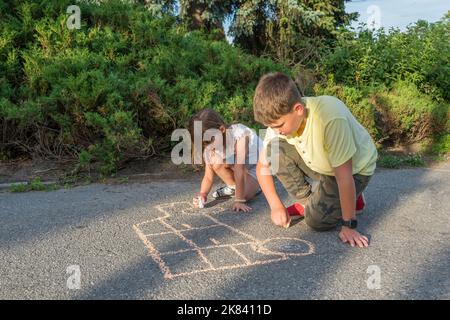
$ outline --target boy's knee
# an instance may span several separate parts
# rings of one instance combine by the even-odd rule
[[[315,217],[310,214],[306,214],[305,217],[305,223],[311,228],[316,231],[321,231],[319,232],[328,231],[334,229],[338,224],[339,221],[331,221],[325,217],[323,218]]]

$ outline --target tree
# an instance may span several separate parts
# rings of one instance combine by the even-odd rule
[[[144,0],[148,8],[154,12],[163,13],[169,13],[177,15],[183,23],[185,23],[190,30],[203,29],[209,32],[215,29],[219,29],[224,37],[225,33],[223,24],[226,18],[235,11],[239,1],[237,0],[178,0]]]
[[[163,12],[170,12],[178,17],[190,30],[201,29],[208,31],[219,29],[224,37],[224,24],[226,20],[231,21],[230,28],[230,34],[234,39],[234,43],[248,52],[258,55],[267,54],[288,64],[296,63],[300,60],[314,59],[314,52],[319,42],[333,40],[340,27],[348,25],[357,15],[345,13],[345,0],[210,0],[144,0],[149,8]]]
[[[301,51],[315,42],[333,39],[340,28],[347,25],[358,15],[345,13],[344,0],[242,0],[239,5],[234,15],[231,31],[236,43],[245,49],[255,54],[267,53],[281,60],[291,59],[296,60],[295,53]]]

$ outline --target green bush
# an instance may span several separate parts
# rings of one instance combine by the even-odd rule
[[[434,142],[432,146],[431,147],[431,153],[432,153],[438,156],[443,156],[449,153],[450,153],[450,133],[446,133],[446,134],[436,137]]]
[[[370,96],[375,89],[366,87],[362,88],[358,88],[346,85],[339,85],[334,82],[334,77],[330,76],[326,84],[317,83],[314,87],[314,91],[315,95],[328,95],[337,97],[345,103],[357,120],[367,129],[373,138],[377,141],[381,138],[382,132],[377,128],[375,120],[375,107],[370,101]]]
[[[186,127],[189,118],[200,109],[211,107],[219,111],[227,122],[242,122],[254,128],[259,126],[253,121],[252,102],[254,89],[260,76],[270,71],[282,71],[297,77],[297,68],[293,71],[268,59],[247,54],[217,37],[217,32],[190,31],[173,16],[154,17],[143,5],[118,0],[96,1],[38,0],[32,2],[0,0],[0,159],[10,159],[22,154],[53,159],[70,156],[79,160],[79,168],[89,169],[92,162],[99,162],[102,175],[113,173],[124,160],[166,152],[171,147],[170,134],[176,128]],[[358,34],[347,31],[336,33],[337,41],[328,49],[329,39],[317,47],[320,54],[312,77],[321,80],[314,88],[315,94],[329,94],[341,98],[378,143],[408,143],[430,137],[437,145],[433,149],[448,150],[448,128],[450,73],[449,24],[448,18],[432,25],[421,21],[404,33],[397,30],[375,33],[365,31]],[[79,4],[81,11],[81,30],[69,30],[66,25],[68,5]]]
[[[420,92],[414,84],[404,82],[400,82],[395,84],[391,90],[383,90],[374,94],[371,100],[375,107],[378,126],[383,128],[382,135],[384,139],[400,143],[407,144],[422,141],[428,138],[432,138],[449,130],[450,103],[434,100],[429,96]]]
[[[227,121],[240,121],[254,126],[252,114],[252,94],[260,76],[269,71],[278,70],[289,71],[269,60],[255,58],[230,45],[224,40],[219,41],[201,31],[189,32],[172,17],[154,18],[145,7],[116,0],[104,1],[100,4],[83,1],[36,1],[32,3],[0,1],[0,7],[4,8],[0,14],[0,122],[5,130],[0,130],[0,154],[21,153],[50,158],[66,156],[78,157],[82,166],[86,167],[90,161],[100,161],[102,174],[112,173],[120,162],[128,158],[146,156],[161,152],[170,146],[170,135],[173,129],[185,127],[190,116],[204,107],[212,107],[220,111]],[[68,30],[66,8],[72,4],[80,5],[82,22],[80,30]]]
[[[397,29],[392,29],[387,32],[382,29],[377,32],[361,29],[359,33],[346,30],[339,33],[337,40],[317,64],[316,73],[323,78],[314,87],[315,94],[327,94],[337,96],[345,102],[359,121],[368,129],[372,136],[380,145],[407,144],[422,141],[430,141],[439,145],[430,148],[445,150],[445,143],[440,142],[449,131],[450,101],[450,44],[445,40],[450,38],[450,17],[448,13],[440,22],[430,24],[424,21],[419,21],[408,28],[406,32],[401,32]]]
[[[361,124],[366,127],[376,142],[380,144],[389,145],[409,144],[437,137],[450,130],[449,118],[450,114],[450,102],[433,100],[430,96],[420,92],[414,84],[401,81],[392,85],[392,90],[384,86],[374,87],[363,87],[359,88],[345,85],[337,85],[331,76],[326,85],[316,84],[315,91],[317,95],[323,94],[336,96],[346,103],[349,108]]]
[[[407,32],[401,32],[397,29],[392,29],[387,32],[383,29],[374,33],[365,29],[358,33],[348,31],[340,33],[335,45],[319,63],[320,73],[326,75],[333,74],[337,83],[342,83],[353,86],[382,85],[389,87],[399,81],[405,81],[415,84],[421,92],[429,95],[438,100],[450,100],[450,47],[448,39],[450,39],[450,15],[448,14],[440,22],[430,24],[424,21],[419,21],[408,28]]]

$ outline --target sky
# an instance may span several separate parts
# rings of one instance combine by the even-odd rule
[[[370,22],[375,22],[375,26],[379,26],[383,27],[387,30],[392,27],[396,27],[405,32],[406,26],[420,19],[430,22],[435,22],[441,19],[450,8],[450,0],[354,0],[345,4],[347,12],[357,12],[361,14],[357,22],[353,23],[352,26],[357,27],[359,22],[370,24]]]

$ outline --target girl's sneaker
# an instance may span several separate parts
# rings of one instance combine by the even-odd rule
[[[216,199],[226,197],[233,197],[235,194],[235,188],[228,186],[224,186],[217,189],[216,190],[212,195],[212,197]]]

